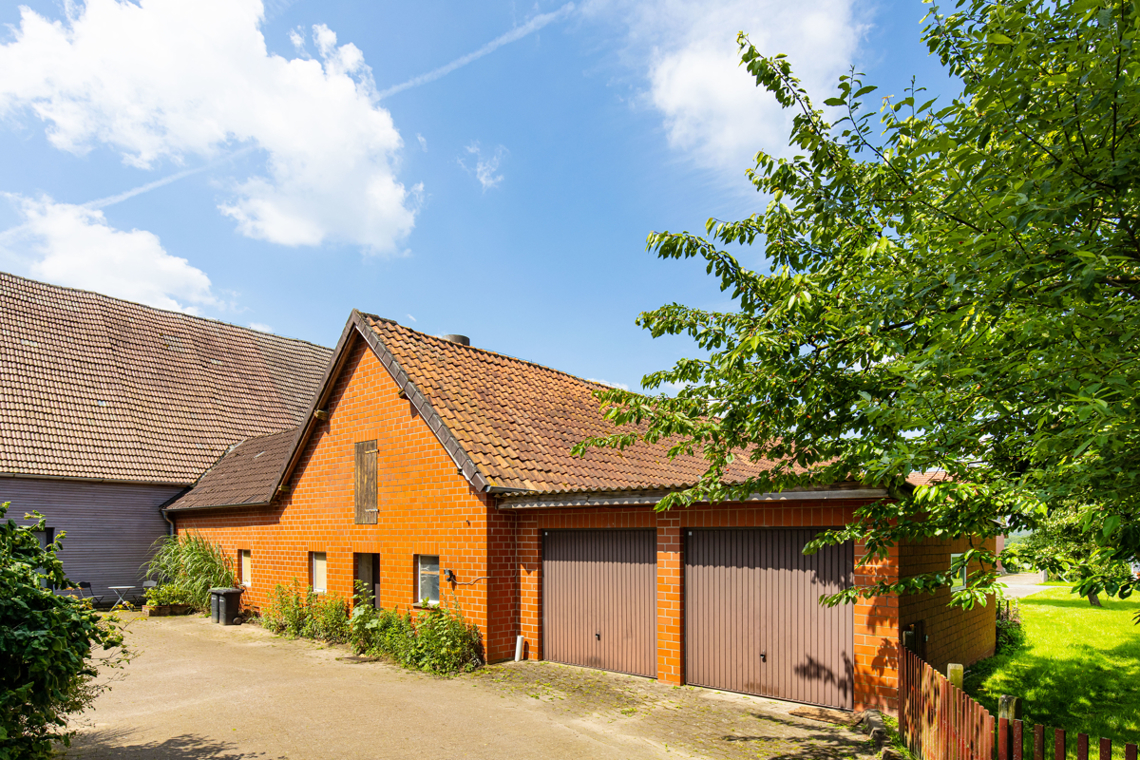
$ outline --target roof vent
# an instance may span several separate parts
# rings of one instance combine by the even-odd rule
[[[470,340],[468,336],[457,334],[448,334],[441,336],[442,339],[450,342],[465,346],[470,346]]]

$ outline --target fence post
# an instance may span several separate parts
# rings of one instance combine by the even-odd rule
[[[1011,721],[1022,719],[1022,704],[1019,697],[1008,695],[1001,695],[999,699],[998,714],[998,718],[1005,718]]]
[[[960,691],[963,687],[964,669],[962,664],[951,663],[947,665],[947,677],[952,684]]]
[[[1017,697],[1009,695],[1002,695],[999,697],[998,712],[999,727],[1005,721],[1006,731],[999,731],[999,739],[998,756],[999,760],[1012,759],[1013,741],[1013,723],[1021,718],[1021,700]]]
[[[949,760],[951,743],[949,726],[950,702],[950,685],[948,681],[942,680],[940,684],[940,697],[938,710],[939,724],[939,730],[940,756],[941,760]]]
[[[905,647],[899,645],[898,658],[899,689],[898,708],[898,714],[899,732],[906,747],[911,748],[908,733],[907,711],[909,704],[909,682],[908,673],[909,661]]]

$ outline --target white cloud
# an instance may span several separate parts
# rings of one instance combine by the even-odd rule
[[[272,327],[268,325],[261,323],[253,322],[249,324],[249,328],[259,331],[267,333],[273,333],[274,331]]]
[[[492,154],[485,156],[480,144],[476,141],[464,148],[470,159],[459,158],[459,163],[462,167],[477,178],[484,192],[488,189],[498,186],[505,177],[501,174],[497,173],[501,162],[510,153],[504,146],[499,145]]]
[[[35,278],[56,284],[92,290],[104,294],[161,308],[196,313],[196,306],[223,306],[213,292],[208,276],[185,259],[168,254],[155,234],[142,230],[123,231],[111,227],[100,210],[83,206],[55,202],[45,195],[35,199],[14,195],[6,195],[23,217],[23,224],[0,234],[0,253],[6,261]]]
[[[854,58],[865,29],[854,0],[710,0],[700,3],[677,0],[589,0],[582,8],[584,15],[603,21],[621,23],[627,31],[624,57],[647,81],[646,101],[662,115],[669,144],[705,167],[741,176],[759,148],[779,155],[785,151],[792,113],[781,109],[772,96],[756,87],[755,81],[740,64],[735,35],[744,30],[762,54],[787,53],[795,72],[819,104],[834,90],[837,77],[846,72]]]
[[[233,178],[219,207],[246,236],[286,245],[317,245],[328,239],[357,244],[376,252],[393,252],[414,224],[415,200],[396,178],[394,162],[403,144],[388,112],[377,105],[373,77],[360,49],[350,43],[338,46],[335,32],[322,25],[312,27],[312,39],[320,60],[269,55],[260,27],[263,11],[260,0],[139,0],[92,0],[65,20],[51,21],[25,6],[11,42],[0,46],[0,115],[11,117],[30,112],[45,122],[49,140],[58,149],[80,154],[100,145],[119,152],[125,163],[148,170],[168,161],[177,164],[192,156],[210,160],[239,147],[254,147],[265,155],[265,173]],[[304,44],[303,36],[295,31],[294,43]]]
[[[427,141],[425,137],[421,134],[417,133],[416,137],[422,150],[425,152],[428,150]]]
[[[628,384],[618,383],[608,381],[600,379],[591,378],[587,378],[587,382],[591,382],[612,388],[615,388],[628,391],[630,387]]]

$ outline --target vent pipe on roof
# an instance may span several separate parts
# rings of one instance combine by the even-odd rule
[[[465,346],[470,346],[470,340],[468,336],[457,334],[448,334],[441,336],[442,339],[450,342]]]

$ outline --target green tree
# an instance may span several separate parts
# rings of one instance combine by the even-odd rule
[[[1111,547],[1101,546],[1087,535],[1085,510],[1099,507],[1074,504],[1068,504],[1051,511],[1039,524],[1036,530],[1017,543],[1007,548],[1003,555],[1016,563],[1047,571],[1055,577],[1066,578],[1083,568],[1094,568],[1096,573],[1103,578],[1110,593],[1127,581],[1132,574],[1129,563],[1114,558],[1115,552]],[[1101,606],[1096,591],[1087,594],[1092,606]]]
[[[783,56],[763,56],[740,34],[742,64],[781,105],[794,110],[788,159],[761,151],[748,177],[768,201],[765,210],[741,221],[709,220],[705,234],[651,233],[647,247],[663,259],[702,258],[737,307],[726,313],[669,304],[638,318],[653,335],[689,334],[704,354],[644,378],[644,387],[685,386],[673,397],[611,390],[600,394],[611,420],[631,427],[580,446],[623,446],[640,437],[706,456],[710,468],[697,485],[661,500],[661,509],[853,478],[887,489],[892,498],[859,510],[855,522],[823,540],[862,538],[874,556],[905,539],[988,535],[1036,527],[1054,505],[1080,501],[1082,534],[1119,560],[1135,558],[1140,542],[1140,369],[1136,355],[1140,317],[1140,220],[1137,216],[1140,10],[1131,2],[1100,0],[960,0],[949,13],[935,7],[927,17],[923,40],[961,85],[958,97],[927,101],[917,85],[871,109],[863,101],[875,90],[855,73],[842,78],[826,113],[814,106]],[[842,596],[925,589],[949,583],[951,570],[848,591]],[[1087,565],[1077,568],[1083,594],[1107,589],[1125,596],[1131,589]],[[977,572],[953,602],[968,605],[983,600],[996,578],[992,572]],[[727,470],[736,456],[771,461],[770,469],[745,481],[733,481]],[[748,270],[726,249],[737,244],[759,247],[769,273]],[[946,471],[949,481],[911,490],[904,485],[909,472]],[[996,557],[980,545],[962,558],[992,568]]]
[[[13,520],[4,520],[9,504],[0,504],[0,760],[25,760],[50,757],[52,741],[70,741],[65,727],[67,714],[84,709],[100,690],[92,681],[99,664],[117,665],[125,661],[121,632],[114,619],[104,618],[79,599],[52,593],[52,588],[70,586],[56,553],[61,546],[58,540],[44,548],[34,531],[43,531],[45,524],[41,515],[33,527],[21,527]],[[118,650],[110,656],[99,658],[93,653],[95,648]]]

